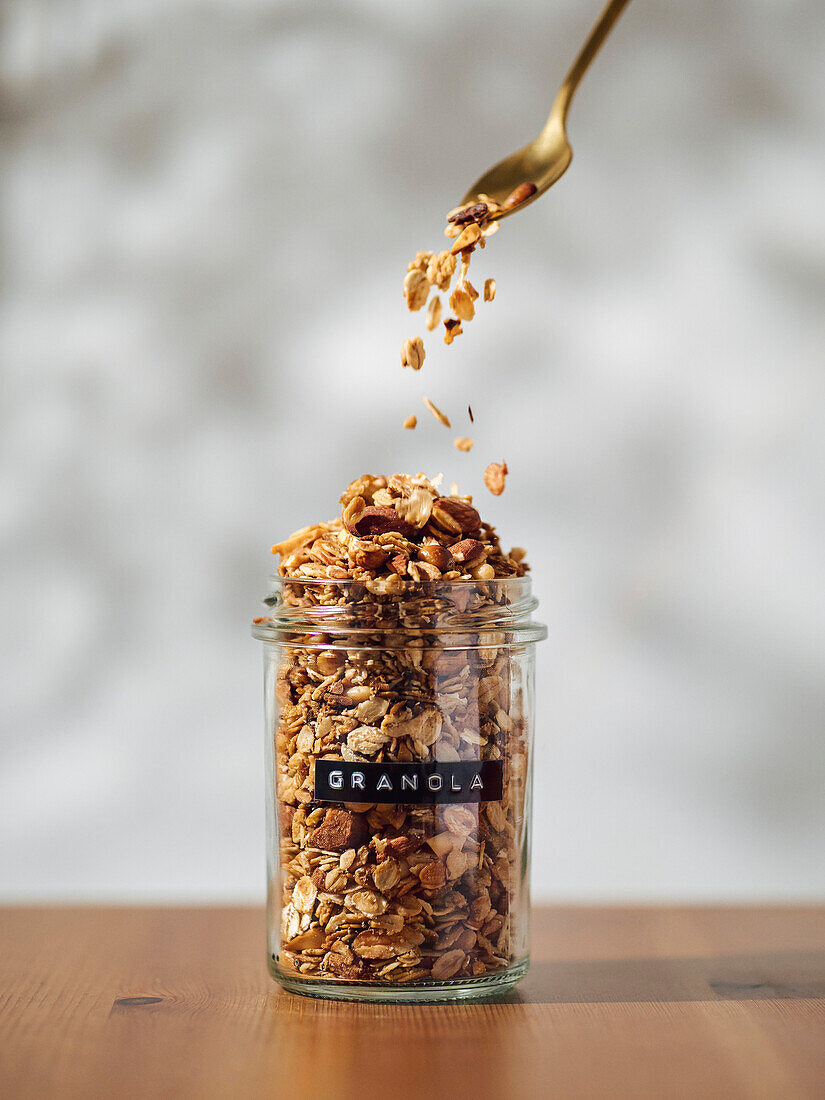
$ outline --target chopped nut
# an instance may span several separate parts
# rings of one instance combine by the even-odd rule
[[[417,418],[415,414],[411,414],[411,415],[407,417],[403,424],[404,429],[414,429],[417,425]]]
[[[475,444],[473,439],[466,437],[457,437],[454,441],[454,445],[457,450],[465,452],[469,452]]]
[[[342,810],[330,809],[327,814],[324,823],[313,830],[308,837],[312,846],[329,850],[341,850],[352,847],[358,847],[368,836],[368,826],[365,818],[361,815]]]
[[[489,278],[485,280],[484,286],[483,297],[485,302],[491,302],[494,300],[496,292],[496,283],[494,279]]]
[[[506,462],[502,461],[501,463],[492,463],[488,465],[484,473],[484,482],[488,489],[492,494],[497,496],[503,493],[505,486],[505,480],[509,471]]]
[[[468,415],[471,423],[474,423],[474,417],[472,409],[470,405],[468,405]]]
[[[427,310],[426,326],[428,330],[432,331],[436,329],[441,319],[442,307],[440,296],[435,295],[429,303]]]
[[[404,342],[401,352],[401,358],[402,366],[409,366],[414,370],[420,370],[425,358],[425,352],[422,339],[418,336],[413,339],[409,339]]]
[[[425,405],[435,418],[445,427],[450,428],[451,424],[449,418],[431,402],[428,397],[424,396],[423,400]]]
[[[451,246],[450,252],[454,255],[467,249],[474,247],[481,237],[481,231],[477,223],[469,223],[461,232]]]
[[[473,302],[478,299],[479,293],[471,283],[465,277],[462,285]]]
[[[466,567],[470,568],[482,561],[486,554],[486,549],[483,543],[475,539],[465,539],[453,545],[450,549],[453,556],[456,561],[463,563]]]
[[[472,222],[482,222],[487,215],[489,209],[486,202],[481,202],[461,207],[447,215],[447,221],[458,225],[462,225]]]

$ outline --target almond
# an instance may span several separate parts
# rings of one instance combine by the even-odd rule
[[[447,514],[458,526],[460,533],[467,534],[480,530],[481,520],[478,512],[470,503],[455,497],[439,497],[436,502],[436,507]]]
[[[374,548],[359,548],[354,551],[353,556],[354,563],[362,568],[377,572],[382,567],[386,560],[386,553],[380,548],[376,547]]]
[[[528,182],[523,182],[515,188],[505,200],[503,206],[504,209],[509,210],[522,203],[537,192],[537,187],[534,183]]]
[[[414,528],[408,523],[399,517],[394,508],[374,505],[362,509],[355,520],[349,520],[344,516],[344,523],[348,531],[356,536],[361,537],[392,532],[398,533],[407,538],[412,538],[414,534]]]
[[[475,539],[469,538],[461,541],[453,545],[450,550],[456,561],[460,562],[469,567],[480,563],[485,554],[485,545]]]
[[[466,226],[452,244],[450,251],[453,255],[466,249],[474,247],[481,237],[481,231],[477,223],[472,222]]]
[[[419,559],[435,567],[442,573],[448,572],[454,568],[455,563],[451,551],[437,543],[423,545],[419,548],[418,555]]]

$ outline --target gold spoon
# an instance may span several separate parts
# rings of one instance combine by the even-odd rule
[[[609,0],[566,76],[558,92],[545,127],[536,139],[498,163],[481,177],[464,196],[461,205],[478,202],[480,194],[487,196],[504,208],[491,214],[488,220],[498,220],[524,208],[543,194],[564,174],[572,159],[572,150],[566,134],[567,113],[578,84],[616,21],[629,0]],[[524,196],[506,206],[507,199],[519,193]]]

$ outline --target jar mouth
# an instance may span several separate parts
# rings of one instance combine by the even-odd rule
[[[412,638],[432,638],[432,643],[459,648],[476,648],[497,644],[532,642],[546,638],[547,628],[531,618],[539,603],[532,594],[530,577],[516,577],[487,580],[413,581],[390,577],[368,580],[303,578],[271,575],[269,592],[264,600],[269,612],[253,622],[252,634],[265,642],[301,641],[301,645],[404,645]]]

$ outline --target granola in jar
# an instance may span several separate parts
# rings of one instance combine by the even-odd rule
[[[270,966],[274,977],[289,989],[322,997],[431,1000],[483,995],[514,984],[527,969],[529,923],[528,846],[533,649],[545,630],[529,618],[534,607],[523,550],[507,553],[467,496],[441,495],[439,485],[421,475],[363,476],[346,487],[338,519],[308,526],[272,548],[281,557],[265,615],[253,629],[265,645],[269,770],[270,868],[269,901]]]

